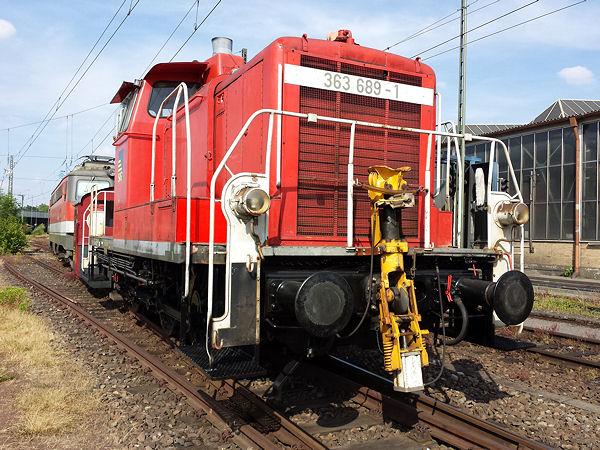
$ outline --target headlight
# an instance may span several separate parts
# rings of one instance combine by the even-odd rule
[[[260,216],[268,210],[270,206],[270,199],[268,194],[263,190],[257,187],[246,187],[239,190],[234,196],[231,202],[232,209],[240,217],[244,218]]]
[[[496,207],[495,218],[498,223],[503,226],[520,225],[527,223],[529,220],[529,210],[526,204],[519,202],[515,203],[506,201],[501,203]]]

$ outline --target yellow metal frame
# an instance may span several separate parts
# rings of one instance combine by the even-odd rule
[[[380,252],[381,282],[378,294],[380,318],[380,328],[383,344],[385,370],[389,372],[397,372],[402,370],[402,353],[420,351],[422,366],[428,366],[428,356],[423,340],[423,336],[428,334],[428,330],[421,330],[419,324],[421,317],[418,312],[413,281],[407,278],[404,268],[404,256],[408,251],[408,243],[404,240],[396,240],[384,241],[381,236],[378,211],[384,206],[403,207],[395,204],[396,199],[384,192],[369,190],[369,195],[371,199],[372,227],[373,241]],[[409,167],[394,169],[384,166],[370,167],[369,184],[382,190],[398,191],[404,189],[408,183],[403,179],[404,173],[411,171]],[[396,288],[396,292],[404,290],[409,299],[408,310],[406,314],[396,314],[390,311],[389,304],[396,297],[392,288]],[[392,278],[397,281],[390,282],[390,274],[395,274]]]

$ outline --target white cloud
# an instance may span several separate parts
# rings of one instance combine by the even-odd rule
[[[4,39],[10,37],[16,33],[16,30],[12,23],[3,19],[0,19],[0,39]]]
[[[576,66],[572,67],[568,67],[564,68],[558,72],[559,77],[563,78],[568,84],[577,85],[582,85],[591,84],[595,81],[593,72],[587,68],[583,66]]]

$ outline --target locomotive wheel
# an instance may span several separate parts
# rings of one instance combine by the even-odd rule
[[[129,302],[127,303],[130,311],[136,314],[143,311],[143,305],[141,302],[137,301],[132,301],[134,302]]]
[[[161,326],[167,336],[174,336],[177,329],[178,324],[177,320],[167,314],[163,312],[159,313],[160,322]]]

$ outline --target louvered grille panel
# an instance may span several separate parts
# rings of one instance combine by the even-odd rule
[[[300,120],[297,228],[297,235],[304,236],[346,238],[347,200],[347,171],[350,125],[323,122],[311,123]],[[301,86],[300,91],[300,112],[402,126],[421,128],[420,105],[412,104],[312,88]],[[406,178],[410,186],[418,186],[419,160],[419,135],[358,127],[355,132],[354,159],[354,176],[365,183],[368,178],[368,167],[374,165],[387,165],[393,168],[410,165],[411,169]],[[419,86],[422,80],[418,77],[311,57],[303,56],[300,62],[303,66]],[[366,190],[354,189],[354,238],[367,238],[370,233],[370,203]],[[403,211],[403,229],[406,237],[418,237],[418,204],[414,207]]]

